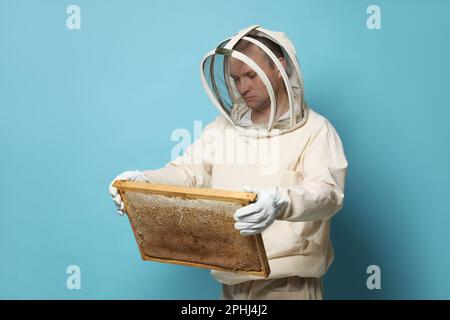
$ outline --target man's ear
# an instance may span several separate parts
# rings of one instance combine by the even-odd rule
[[[286,61],[283,57],[279,57],[278,59],[283,67],[284,69],[285,71],[286,69]],[[282,77],[282,76],[279,70],[277,72],[277,77],[281,79]]]

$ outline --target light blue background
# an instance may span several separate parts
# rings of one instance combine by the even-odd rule
[[[141,261],[127,218],[117,216],[107,190],[110,180],[124,170],[159,168],[168,161],[175,142],[169,138],[175,128],[193,129],[193,120],[211,121],[217,114],[202,88],[199,77],[199,61],[207,51],[238,30],[252,24],[287,33],[296,46],[304,74],[306,95],[309,105],[333,123],[343,140],[349,163],[345,207],[334,219],[332,235],[337,257],[325,278],[325,298],[330,299],[435,299],[450,299],[450,218],[449,205],[450,107],[448,93],[450,86],[449,1],[364,1],[297,1],[34,1],[0,0],[0,298],[117,299],[215,299],[220,297],[220,287],[206,270]],[[380,5],[382,15],[382,30],[367,30],[365,9],[371,4]],[[73,264],[81,266],[82,290],[66,290],[66,267]],[[370,291],[366,286],[366,268],[372,264],[381,266],[382,289]],[[81,30],[68,30],[66,9],[71,3],[81,6]]]

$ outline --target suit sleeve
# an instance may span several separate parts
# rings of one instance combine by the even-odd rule
[[[302,222],[324,220],[328,220],[340,210],[343,206],[345,181],[348,164],[344,152],[343,146],[337,133],[329,121],[325,119],[323,124],[320,125],[320,129],[313,134],[304,152],[303,159],[300,163],[300,170],[302,171],[303,181],[301,184],[291,187],[278,189],[282,197],[288,200],[288,204],[283,210],[277,219],[295,222]]]

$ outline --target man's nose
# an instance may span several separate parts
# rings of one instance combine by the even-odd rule
[[[243,78],[243,80],[242,78],[239,84],[239,91],[241,95],[245,94],[248,90],[249,92],[249,81],[248,83],[247,79]]]

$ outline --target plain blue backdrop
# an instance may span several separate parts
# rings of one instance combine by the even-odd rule
[[[192,132],[195,119],[208,123],[218,114],[204,92],[199,79],[199,60],[223,39],[252,24],[286,33],[294,42],[304,74],[306,98],[311,107],[331,121],[341,136],[349,163],[345,207],[334,219],[332,235],[337,257],[325,278],[325,298],[330,299],[445,299],[450,299],[450,212],[449,208],[450,106],[448,97],[450,85],[449,1],[363,0],[339,1],[312,0],[272,1],[54,1],[34,1],[0,0],[0,298],[119,299],[214,299],[220,298],[220,287],[207,270],[142,261],[127,218],[117,215],[107,189],[111,179],[124,170],[159,168],[169,161],[174,142],[169,138],[175,128],[186,128]],[[382,30],[370,30],[366,27],[367,7],[372,4],[380,5]],[[81,7],[81,30],[68,30],[66,9],[71,3]],[[81,290],[68,290],[66,269],[70,264],[81,267]],[[381,290],[368,290],[366,268],[373,264],[381,267]]]

